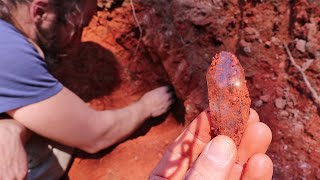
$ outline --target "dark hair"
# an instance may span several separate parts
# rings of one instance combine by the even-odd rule
[[[15,25],[14,19],[13,19],[11,14],[10,11],[13,8],[17,6],[17,4],[28,3],[29,3],[33,0],[0,0],[0,18]]]
[[[73,31],[69,32],[71,33],[70,36],[73,36],[76,31],[82,28],[84,19],[82,12],[84,7],[81,6],[81,2],[85,0],[52,0],[52,2],[56,9],[58,13],[58,21],[61,23],[70,25],[73,27]]]
[[[58,19],[59,23],[70,24],[73,28],[73,30],[70,35],[71,36],[80,28],[83,26],[83,20],[84,18],[81,13],[83,7],[81,7],[81,2],[84,0],[50,0],[58,14]],[[2,19],[16,26],[18,25],[16,23],[10,12],[13,8],[16,8],[18,4],[27,4],[33,1],[31,0],[0,0],[0,19]],[[20,29],[19,27],[16,28]]]
[[[7,16],[9,13],[7,6],[5,5],[3,1],[0,0],[0,18],[5,20],[8,21],[8,16]]]

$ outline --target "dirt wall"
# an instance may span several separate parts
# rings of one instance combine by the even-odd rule
[[[178,100],[172,111],[165,116],[148,121],[135,135],[119,145],[93,156],[79,153],[72,166],[69,175],[71,179],[145,179],[162,155],[166,147],[199,112],[208,106],[205,74],[214,54],[224,50],[235,53],[244,67],[253,107],[259,112],[261,120],[270,126],[273,132],[273,140],[268,153],[274,161],[274,179],[320,179],[320,111],[304,81],[295,67],[291,64],[283,47],[284,42],[288,44],[290,50],[298,64],[302,66],[312,61],[311,65],[305,72],[312,86],[320,95],[320,2],[310,0],[274,1],[196,0],[133,0],[138,22],[135,20],[130,1],[124,0],[104,1],[100,0],[98,4],[99,11],[83,34],[83,43],[77,46],[80,51],[60,62],[61,65],[54,70],[58,78],[68,87],[76,92],[93,107],[100,110],[123,107],[140,97],[144,92],[161,85],[170,84],[174,87]]]

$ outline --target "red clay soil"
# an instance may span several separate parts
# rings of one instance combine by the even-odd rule
[[[239,147],[242,136],[245,130],[248,119],[249,118],[251,101],[249,95],[248,89],[246,85],[244,70],[236,56],[228,52],[223,51],[214,57],[212,62],[208,70],[206,77],[207,81],[209,105],[211,117],[211,128],[213,137],[217,135],[226,135],[232,138]]]
[[[298,71],[290,62],[282,44],[284,42],[288,43],[289,48],[298,64],[302,66],[312,62],[305,72],[312,86],[320,95],[320,1],[302,0],[283,1],[277,0],[270,1],[216,0],[174,0],[170,1],[148,0],[134,0],[138,20],[142,29],[141,34],[133,15],[129,0],[111,0],[107,2],[101,0],[98,4],[99,11],[83,34],[83,43],[76,46],[78,50],[58,63],[54,71],[58,78],[68,87],[74,91],[94,108],[100,110],[124,107],[140,97],[144,93],[156,87],[167,84],[172,84],[179,99],[170,113],[158,118],[149,120],[129,139],[113,147],[95,155],[88,155],[79,151],[67,176],[72,179],[145,179],[161,157],[169,143],[173,141],[183,129],[200,112],[208,107],[208,96],[205,76],[213,55],[221,51],[233,52],[239,59],[244,68],[253,108],[257,110],[262,121],[269,125],[273,133],[273,141],[268,152],[274,163],[274,179],[320,179],[320,109],[312,99],[310,92]]]

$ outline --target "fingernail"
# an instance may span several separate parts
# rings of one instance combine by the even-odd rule
[[[222,137],[216,137],[216,138],[212,140],[205,151],[205,153],[208,159],[212,161],[215,165],[224,166],[226,166],[230,161],[233,157],[235,153],[234,148],[234,146],[231,141],[227,139]]]

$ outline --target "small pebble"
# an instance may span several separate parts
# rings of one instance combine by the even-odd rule
[[[303,163],[299,163],[299,167],[302,169],[310,169],[311,167],[312,166],[308,163],[304,162]]]
[[[310,116],[306,115],[302,117],[304,118],[302,119],[306,120],[310,120]]]
[[[251,52],[251,47],[249,46],[247,46],[243,48],[243,50],[246,54],[250,54],[252,51]]]
[[[279,46],[281,45],[281,41],[277,38],[273,36],[271,39],[271,41],[274,45]]]
[[[255,102],[255,106],[259,108],[260,107],[262,107],[263,103],[263,101],[262,100],[258,100]]]
[[[265,43],[265,47],[270,48],[271,46],[271,42],[270,41],[266,41]]]
[[[283,109],[286,105],[286,100],[285,100],[281,98],[277,98],[275,101],[275,106],[279,109]]]
[[[260,101],[261,100],[264,102],[269,102],[270,98],[270,95],[264,95],[260,97]]]
[[[251,49],[251,43],[246,42],[245,40],[241,40],[239,44],[240,46],[247,55],[248,55],[252,52]]]
[[[283,109],[280,113],[280,116],[284,117],[288,117],[289,116],[289,112],[288,112],[284,110]]]
[[[252,42],[258,39],[259,39],[259,31],[258,31],[254,28],[250,27],[246,27],[244,30],[244,39],[248,42]]]
[[[297,39],[299,40],[296,40],[296,49],[301,52],[304,53],[306,52],[306,41],[301,39]]]

